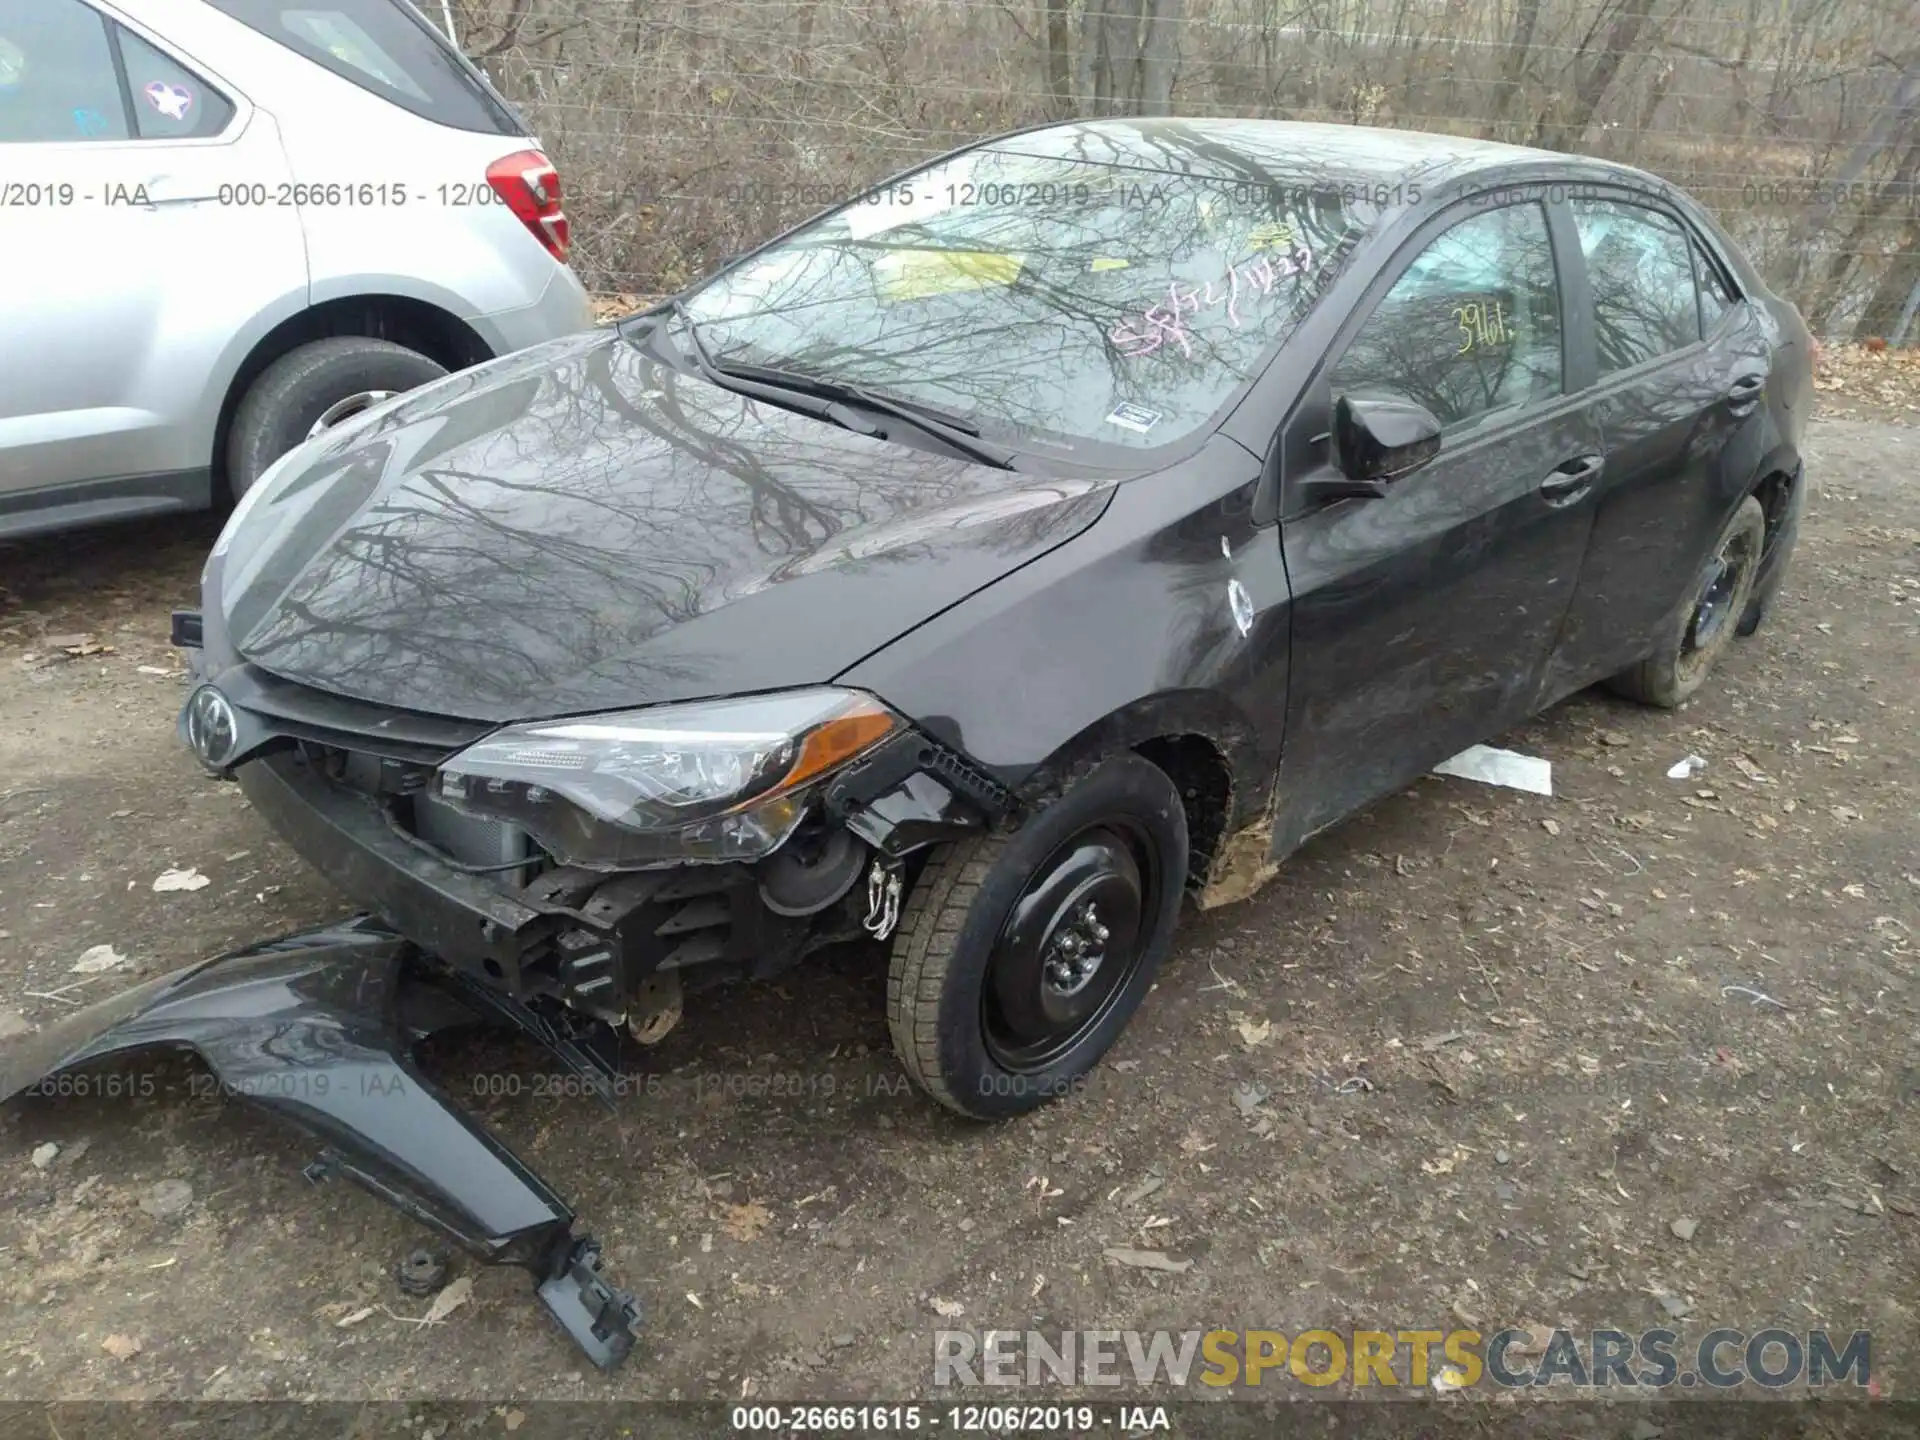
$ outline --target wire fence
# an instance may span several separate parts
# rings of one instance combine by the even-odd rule
[[[1688,190],[1712,208],[1766,274],[1826,336],[1914,340],[1920,293],[1920,0],[852,0],[428,0],[422,9],[456,36],[530,118],[564,174],[582,278],[594,289],[656,295],[682,287],[717,262],[902,168],[983,135],[1056,118],[1141,114],[1256,116],[1424,129],[1583,153],[1634,164]]]

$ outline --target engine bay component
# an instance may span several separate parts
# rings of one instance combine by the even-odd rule
[[[824,830],[815,844],[789,843],[760,866],[759,899],[775,914],[792,917],[814,914],[845,897],[859,876],[866,850],[846,829],[835,827]]]

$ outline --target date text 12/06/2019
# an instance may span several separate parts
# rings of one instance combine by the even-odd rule
[[[1170,1432],[1173,1428],[1166,1407],[1151,1405],[1068,1405],[970,1404],[940,1407],[911,1403],[734,1405],[729,1412],[730,1427],[734,1432],[785,1433],[880,1433],[940,1431],[1005,1435],[1032,1432],[1037,1434]]]

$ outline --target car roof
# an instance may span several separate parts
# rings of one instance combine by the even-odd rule
[[[1550,162],[1591,172],[1601,163],[1548,150],[1438,133],[1327,123],[1241,118],[1155,117],[1066,122],[1019,132],[988,142],[981,148],[1019,154],[1076,159],[1186,178],[1236,179],[1263,178],[1404,181],[1417,177],[1431,182],[1532,162]],[[1632,175],[1628,168],[1605,165],[1606,169]]]

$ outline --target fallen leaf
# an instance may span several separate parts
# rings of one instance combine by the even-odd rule
[[[1142,1182],[1120,1199],[1120,1206],[1125,1207],[1133,1205],[1161,1188],[1165,1181],[1159,1177],[1150,1177]]]
[[[192,868],[182,869],[169,869],[161,873],[152,883],[152,890],[157,893],[196,891],[210,884],[210,878]]]
[[[70,973],[90,974],[120,969],[132,964],[128,956],[118,952],[112,944],[101,944],[90,947],[84,951],[70,968]]]
[[[428,1323],[442,1321],[470,1300],[474,1284],[469,1276],[459,1276],[436,1295],[432,1304],[423,1319]]]
[[[57,1156],[60,1148],[56,1143],[46,1142],[35,1148],[31,1154],[31,1162],[34,1168],[43,1170],[47,1168]]]
[[[1126,1266],[1172,1273],[1183,1273],[1193,1265],[1192,1260],[1175,1260],[1159,1250],[1146,1250],[1127,1247],[1107,1247],[1102,1252],[1104,1257]]]
[[[525,1414],[515,1407],[506,1411],[502,1418],[505,1429],[511,1432],[517,1430],[526,1418]]]
[[[362,1322],[375,1313],[375,1307],[367,1306],[352,1311],[335,1322],[336,1328],[349,1328]]]
[[[1265,1019],[1255,1021],[1244,1019],[1237,1022],[1237,1028],[1243,1044],[1250,1050],[1264,1043],[1269,1039],[1271,1031],[1271,1022]]]
[[[143,1347],[139,1339],[123,1334],[116,1333],[108,1336],[101,1344],[101,1349],[115,1358],[124,1361],[141,1352]]]
[[[722,1227],[731,1238],[741,1242],[752,1242],[770,1223],[772,1218],[770,1210],[761,1202],[750,1201],[743,1204],[726,1206]]]
[[[1669,1227],[1671,1232],[1679,1239],[1683,1241],[1691,1241],[1697,1231],[1700,1222],[1694,1217],[1681,1217],[1671,1222]]]
[[[956,1318],[964,1314],[964,1305],[957,1301],[936,1297],[931,1300],[931,1307],[936,1313],[945,1318]]]

